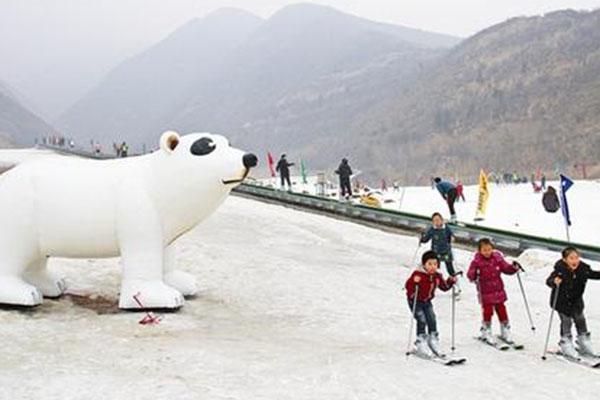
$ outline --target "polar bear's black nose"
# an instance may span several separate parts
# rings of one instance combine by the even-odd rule
[[[243,156],[243,165],[247,168],[251,168],[255,167],[258,163],[258,159],[255,154],[248,153]]]

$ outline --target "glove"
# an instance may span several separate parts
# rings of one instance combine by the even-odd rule
[[[516,261],[513,261],[513,266],[517,269],[523,272],[525,272],[524,268]]]

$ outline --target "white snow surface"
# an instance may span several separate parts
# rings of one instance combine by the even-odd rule
[[[50,150],[33,148],[26,148],[24,149],[0,149],[0,168],[7,168],[12,167],[24,161],[42,156],[56,155],[56,153]]]
[[[525,351],[501,353],[474,340],[480,326],[480,313],[474,286],[463,281],[463,296],[457,304],[457,353],[468,358],[467,365],[450,368],[404,355],[411,316],[402,287],[411,270],[401,265],[411,262],[418,240],[354,224],[231,196],[215,215],[179,241],[177,258],[182,269],[199,277],[201,292],[178,312],[166,314],[160,325],[148,326],[138,325],[143,313],[119,312],[98,314],[92,309],[77,305],[70,297],[46,302],[32,311],[0,310],[0,399],[426,399],[430,398],[453,399],[596,399],[600,388],[599,372],[551,358],[544,362],[540,359],[549,314],[549,290],[543,283],[558,254],[530,251],[519,257],[528,272],[523,277],[538,331],[531,333],[515,276],[505,277],[509,300],[507,304],[515,337],[526,345]],[[120,274],[118,260],[75,260],[51,259],[50,267],[65,276],[71,293],[86,294],[116,303]],[[434,301],[443,348],[450,349],[451,295],[439,292]],[[600,332],[600,282],[591,281],[585,294],[589,327],[593,333]],[[456,249],[458,266],[465,269],[473,253]],[[556,348],[559,328],[555,317],[550,348]]]

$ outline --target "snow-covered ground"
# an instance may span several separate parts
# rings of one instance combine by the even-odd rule
[[[51,267],[65,274],[72,293],[97,297],[91,305],[75,297],[46,302],[34,311],[0,310],[0,399],[344,399],[529,399],[595,399],[600,389],[600,373],[551,358],[546,362],[540,360],[549,313],[549,290],[542,284],[556,255],[532,251],[519,257],[528,272],[524,279],[538,330],[536,334],[530,332],[516,277],[505,278],[510,299],[508,305],[515,336],[526,345],[526,351],[502,353],[474,341],[480,319],[474,286],[463,282],[464,293],[458,305],[457,344],[460,355],[469,358],[466,366],[450,368],[404,356],[411,316],[401,287],[411,270],[401,266],[412,258],[417,242],[415,237],[404,237],[345,222],[239,198],[230,198],[214,216],[179,241],[178,260],[183,269],[199,277],[202,292],[179,312],[165,315],[161,325],[140,326],[141,313],[116,312],[119,275],[118,260],[52,260]],[[600,333],[600,282],[590,282],[586,295],[589,327],[593,333]],[[450,347],[450,295],[439,293],[434,303],[444,346]],[[466,266],[472,254],[456,250],[459,266]],[[555,323],[552,334],[552,348],[556,347],[558,328]]]
[[[0,169],[8,168],[25,161],[30,159],[42,156],[55,155],[56,153],[50,150],[31,148],[27,148],[25,149],[0,149]]]
[[[552,214],[546,212],[541,204],[542,193],[534,193],[531,184],[501,185],[490,184],[490,194],[486,218],[479,225],[492,227],[544,237],[566,240],[566,233],[564,220],[560,212]],[[600,206],[600,181],[575,181],[575,185],[567,193],[572,223],[570,229],[571,241],[600,246]],[[395,193],[391,187],[385,192],[373,189],[385,208],[410,212],[428,216],[437,211],[449,219],[448,207],[437,190],[433,190],[429,187],[405,187]],[[466,202],[460,201],[455,204],[459,221],[472,223],[476,212],[478,196],[478,186],[466,186],[464,191]],[[312,194],[316,193],[315,181],[313,177],[307,186],[300,183],[294,185],[294,191],[305,191]],[[268,184],[278,187],[276,180],[266,180]],[[547,182],[558,190],[560,186],[558,182]],[[294,178],[294,182],[300,182],[300,178]]]

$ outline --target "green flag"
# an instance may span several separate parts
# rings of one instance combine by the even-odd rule
[[[302,159],[301,162],[301,175],[303,184],[307,184],[307,173],[304,161]]]

